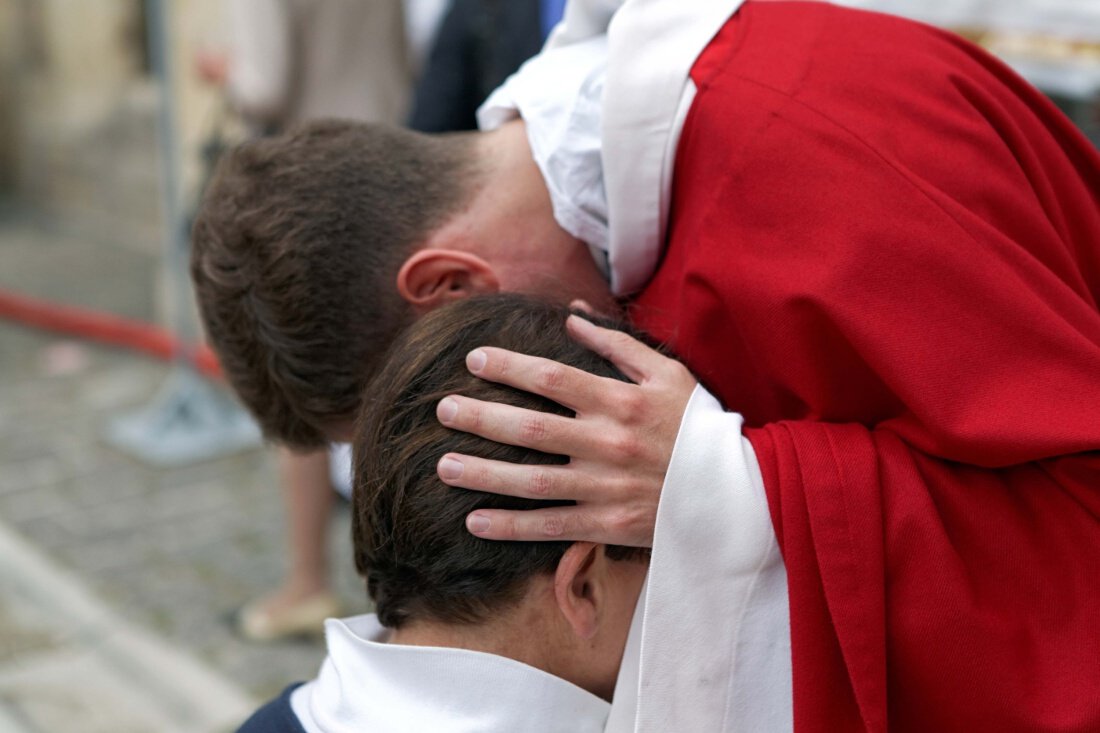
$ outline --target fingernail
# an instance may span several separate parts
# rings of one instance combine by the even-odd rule
[[[450,423],[456,417],[458,410],[458,404],[454,399],[447,397],[440,402],[437,409],[437,417],[445,424]]]
[[[463,472],[464,466],[460,461],[449,457],[444,457],[439,463],[437,469],[439,475],[442,479],[449,480],[456,480],[460,478]]]
[[[473,373],[477,374],[485,367],[487,360],[487,356],[485,352],[479,349],[471,352],[467,355],[466,362],[469,370]]]
[[[475,534],[483,533],[489,530],[490,525],[490,521],[487,516],[478,514],[472,514],[467,517],[466,524],[468,531]]]

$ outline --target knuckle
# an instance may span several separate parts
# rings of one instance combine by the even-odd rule
[[[553,490],[554,482],[550,473],[544,469],[536,469],[530,475],[528,488],[531,495],[535,497],[546,497],[551,495]]]
[[[639,388],[632,388],[623,391],[617,401],[619,408],[624,419],[629,422],[639,422],[645,414],[648,402],[645,395]]]
[[[520,439],[526,442],[536,443],[542,441],[548,436],[549,430],[546,421],[543,417],[535,416],[529,416],[522,419],[519,426],[519,435]]]
[[[636,524],[636,520],[632,513],[627,510],[618,510],[607,519],[608,528],[615,536],[620,538],[625,535],[630,533]]]
[[[565,378],[565,370],[559,364],[548,364],[540,367],[537,372],[535,378],[535,384],[536,388],[546,391],[555,391],[563,385]]]
[[[638,457],[641,452],[641,446],[639,442],[632,433],[623,431],[612,435],[607,438],[607,447],[609,452],[613,459],[620,463],[629,463]]]
[[[637,505],[624,505],[615,511],[607,520],[608,526],[615,537],[627,544],[634,542],[645,533],[645,528],[653,522],[644,507]]]
[[[678,382],[690,382],[695,380],[691,373],[685,365],[678,361],[670,360],[670,374],[673,379]]]
[[[610,349],[617,354],[628,348],[632,341],[632,338],[624,332],[616,330],[609,333],[607,342]]]
[[[565,531],[565,523],[562,517],[555,514],[544,517],[541,521],[541,528],[543,536],[554,538],[561,537]]]

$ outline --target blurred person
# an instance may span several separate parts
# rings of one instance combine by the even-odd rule
[[[818,3],[660,4],[627,2],[609,29],[606,84],[595,110],[610,252],[602,261],[588,257],[587,241],[555,215],[572,179],[538,155],[537,115],[471,136],[421,138],[383,129],[315,128],[267,148],[244,149],[222,173],[220,196],[208,198],[191,269],[208,324],[239,391],[270,434],[307,446],[341,431],[359,405],[363,366],[393,337],[380,313],[412,320],[440,305],[476,292],[519,289],[613,308],[611,293],[632,294],[631,318],[667,341],[709,388],[684,399],[681,371],[662,367],[615,401],[572,371],[488,348],[471,364],[480,374],[548,393],[577,410],[577,419],[543,418],[459,396],[439,408],[448,425],[575,459],[551,470],[450,456],[439,467],[456,487],[577,499],[579,504],[518,513],[482,510],[469,518],[470,531],[487,538],[600,540],[688,553],[684,572],[711,572],[694,606],[734,596],[724,609],[762,610],[777,632],[773,660],[742,655],[744,615],[715,624],[734,638],[714,645],[707,668],[734,678],[715,708],[739,721],[753,703],[775,723],[746,729],[882,730],[893,724],[917,729],[1092,730],[1100,718],[1090,664],[1098,652],[1090,611],[1097,603],[1095,543],[1097,439],[1091,414],[1100,357],[1099,162],[1095,151],[1043,97],[1000,64],[959,38],[910,22]],[[647,708],[676,729],[698,684],[666,653],[662,690]],[[241,313],[233,294],[261,283],[274,291],[292,272],[307,297],[296,300],[292,329],[269,300],[264,312]],[[722,547],[737,543],[749,569],[778,545],[784,549],[781,593],[755,599],[757,575],[733,572]],[[562,44],[608,29],[593,4],[577,3],[566,14]],[[705,470],[717,491],[692,493],[691,522],[656,521]],[[250,357],[247,318],[260,318],[280,339],[266,344],[286,361]],[[342,317],[340,350],[315,353],[307,334]],[[339,294],[326,284],[331,260],[353,263],[363,278]],[[304,234],[284,227],[293,207],[317,226]],[[792,649],[777,683],[760,669],[784,656],[783,638]],[[317,179],[330,182],[323,197],[294,197]],[[709,503],[742,496],[744,511],[717,511]],[[681,451],[677,434],[699,435],[702,424],[709,439]],[[732,471],[712,469],[746,444],[748,450]],[[671,612],[667,589],[645,615]],[[298,379],[264,390],[290,364]],[[334,229],[322,215],[332,208],[350,213]],[[259,190],[253,180],[277,175],[279,191]],[[534,101],[560,92],[543,78]],[[378,186],[376,171],[399,177],[400,185]],[[322,153],[330,144],[347,152],[337,162]]]
[[[409,57],[411,61],[414,77],[419,79],[438,33],[439,28],[453,0],[404,0],[405,27]]]
[[[405,115],[411,81],[402,3],[398,0],[231,0],[226,5],[230,35],[228,52],[201,55],[198,62],[200,73],[211,82],[224,83],[231,104],[257,133],[280,132],[296,122],[325,117],[397,122]]]
[[[245,120],[254,135],[273,134],[305,120],[332,117],[394,123],[405,117],[411,84],[410,60],[406,48],[405,18],[401,0],[231,0],[226,7],[231,38],[228,54],[203,54],[198,61],[200,75],[214,83],[223,84],[232,108]],[[288,522],[288,566],[279,589],[245,605],[236,615],[237,630],[248,639],[264,641],[305,633],[320,633],[323,619],[339,612],[340,606],[331,589],[327,537],[337,492],[346,496],[350,489],[350,461],[347,447],[301,453],[278,448],[278,471]],[[430,15],[431,8],[417,8],[420,16]]]
[[[561,18],[565,4],[564,0],[453,0],[437,31],[422,74],[417,83],[408,123],[411,128],[424,132],[440,132],[477,129],[476,110],[489,94],[528,59],[538,53],[548,34]]]
[[[462,451],[525,464],[562,460],[539,452],[500,444],[442,427],[434,416],[439,397],[457,391],[562,415],[569,410],[534,395],[477,379],[465,367],[465,353],[483,343],[527,350],[610,380],[626,380],[615,367],[573,340],[565,330],[566,309],[513,294],[469,299],[431,313],[399,336],[368,389],[354,441],[353,543],[356,562],[377,613],[326,623],[329,654],[315,680],[291,688],[259,710],[240,730],[244,733],[363,730],[380,732],[513,731],[603,732],[634,608],[647,570],[646,551],[591,543],[495,543],[473,537],[463,527],[463,517],[478,507],[531,508],[535,501],[452,489],[438,479],[434,465],[447,451]]]

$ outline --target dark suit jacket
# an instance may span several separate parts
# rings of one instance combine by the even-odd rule
[[[409,126],[424,133],[476,129],[475,111],[485,98],[525,61],[539,51],[543,41],[538,0],[454,0],[440,27],[425,69],[417,86]]]

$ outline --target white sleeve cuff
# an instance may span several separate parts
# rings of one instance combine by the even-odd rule
[[[638,684],[637,731],[700,730],[790,730],[792,726],[789,624],[786,577],[771,521],[759,466],[750,443],[742,435],[742,416],[724,411],[716,399],[700,386],[695,390],[686,408],[663,488],[654,535],[653,553],[645,595]]]

